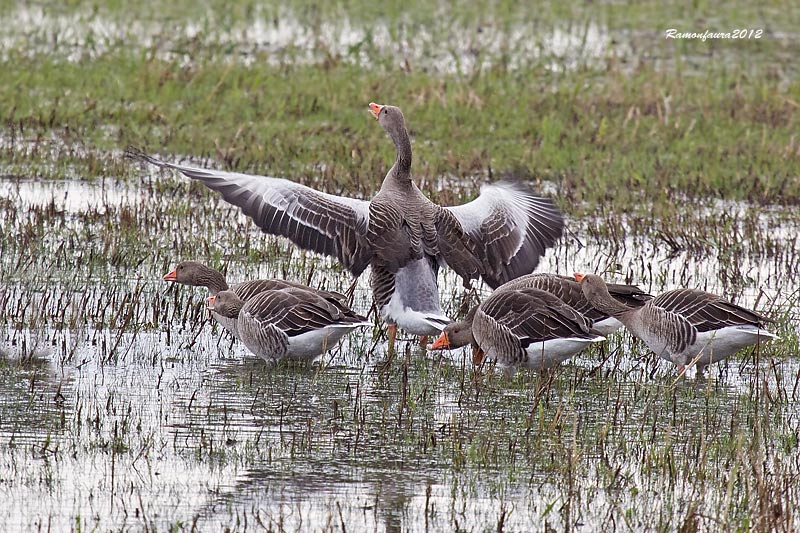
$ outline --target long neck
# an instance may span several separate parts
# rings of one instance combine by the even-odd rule
[[[228,290],[229,288],[224,276],[218,271],[211,268],[206,268],[198,274],[196,281],[199,286],[206,286],[211,294],[211,295],[215,295],[221,291]]]
[[[390,173],[397,181],[411,181],[411,174],[410,172],[412,160],[412,151],[409,137],[406,129],[403,127],[395,130],[390,133],[392,139],[396,148],[397,156]]]
[[[636,311],[636,309],[629,307],[615,299],[611,296],[607,288],[604,285],[591,292],[584,291],[584,295],[592,306],[598,311],[609,316],[619,319],[623,324],[630,313]]]

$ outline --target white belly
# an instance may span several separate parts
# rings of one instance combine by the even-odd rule
[[[723,360],[742,349],[755,344],[760,341],[764,342],[777,336],[765,330],[749,325],[727,326],[721,329],[697,333],[696,343],[689,346],[681,353],[672,353],[666,344],[656,336],[645,336],[641,337],[652,351],[662,358],[678,365],[689,365],[696,360],[697,366],[702,368],[712,363]]]
[[[407,332],[416,335],[432,335],[437,334],[453,320],[443,314],[440,306],[438,288],[435,276],[426,259],[422,259],[408,265],[397,272],[395,279],[395,289],[389,302],[381,308],[381,314],[388,322],[393,323]]]
[[[606,339],[602,337],[598,337],[594,339],[579,339],[575,338],[555,339],[545,341],[531,344],[527,349],[528,360],[523,366],[533,369],[547,369],[559,365],[569,359],[594,342],[599,342]]]
[[[593,343],[604,341],[605,337],[598,337],[591,339],[568,338],[554,339],[530,344],[526,350],[528,361],[512,361],[507,354],[501,354],[492,349],[486,351],[486,358],[490,361],[496,361],[498,365],[506,367],[519,366],[535,370],[546,370],[559,365]]]
[[[607,335],[615,332],[620,329],[623,325],[620,321],[612,317],[608,317],[593,324],[593,328],[604,335]]]
[[[383,316],[396,324],[402,329],[409,333],[416,335],[434,335],[439,333],[448,324],[453,321],[448,317],[440,313],[417,311],[405,304],[401,294],[396,290],[389,303],[382,308],[381,312]]]
[[[687,352],[687,364],[699,356],[696,364],[701,367],[707,366],[711,363],[723,360],[742,349],[760,342],[765,342],[778,336],[753,326],[746,325],[744,326],[731,326],[716,330],[697,334],[697,341]]]
[[[289,339],[286,355],[287,358],[298,359],[311,359],[324,353],[333,348],[342,337],[351,331],[362,325],[343,325],[341,326],[330,326],[291,337]]]

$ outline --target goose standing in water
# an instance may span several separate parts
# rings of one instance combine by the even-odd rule
[[[412,147],[400,108],[372,103],[369,109],[394,143],[397,157],[372,202],[328,194],[284,179],[210,170],[165,162],[131,148],[127,155],[164,168],[174,169],[222,194],[225,200],[237,206],[265,232],[286,237],[302,248],[335,257],[356,277],[372,265],[371,284],[375,303],[390,327],[390,346],[398,326],[412,334],[427,335],[438,333],[450,320],[440,309],[437,275],[439,266],[448,265],[467,283],[480,277],[493,288],[534,270],[546,249],[554,245],[564,229],[563,217],[551,200],[535,196],[528,188],[519,184],[500,182],[482,186],[480,195],[472,201],[456,207],[441,207],[428,200],[411,179]]]
[[[344,335],[357,328],[372,325],[366,318],[354,312],[340,301],[327,297],[326,291],[291,286],[278,289],[263,290],[244,302],[233,290],[225,290],[209,297],[207,305],[209,310],[235,321],[239,338],[251,352],[269,363],[286,358],[298,360],[311,360],[332,348]]]
[[[240,300],[247,301],[255,295],[263,291],[281,289],[292,287],[313,290],[328,299],[336,300],[345,305],[347,301],[345,296],[339,293],[308,288],[307,286],[289,281],[276,279],[263,279],[251,280],[236,284],[230,287],[222,273],[202,263],[195,261],[182,261],[171,271],[163,277],[164,281],[193,286],[205,286],[212,297],[223,291],[232,290]],[[239,339],[235,318],[231,318],[212,311],[212,316],[221,326],[232,334],[235,338]]]
[[[654,298],[639,308],[631,308],[611,297],[605,281],[597,275],[576,273],[575,277],[580,283],[587,300],[598,310],[616,318],[636,337],[641,340],[660,357],[674,363],[678,368],[679,373],[684,373],[687,365],[696,364],[700,377],[710,363],[723,360],[739,350],[777,336],[762,328],[768,319],[752,311],[736,305],[719,296],[697,289],[679,289],[666,292]]]
[[[450,349],[472,344],[473,350],[473,362],[478,365],[485,359],[507,368],[524,367],[540,371],[545,371],[559,365],[593,343],[605,340],[600,332],[592,328],[593,322],[552,294],[536,288],[527,287],[512,290],[498,289],[485,301],[472,309],[465,320],[448,325],[429,348],[433,350]]]
[[[522,276],[501,286],[496,290],[514,290],[524,288],[535,288],[549,292],[590,320],[593,328],[602,334],[607,335],[616,331],[622,327],[622,323],[613,317],[597,310],[591,305],[584,295],[580,285],[574,278],[550,273],[535,273]],[[634,309],[642,306],[653,296],[646,293],[636,286],[621,284],[608,284],[609,292],[614,299]]]

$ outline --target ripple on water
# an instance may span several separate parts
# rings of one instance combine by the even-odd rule
[[[522,530],[545,519],[552,527],[600,528],[611,516],[645,528],[652,523],[637,508],[670,517],[687,498],[707,514],[723,508],[727,492],[725,460],[746,460],[753,417],[759,417],[777,465],[774,477],[798,475],[790,460],[796,454],[798,357],[765,346],[758,358],[748,353],[715,367],[708,385],[675,385],[673,371],[626,336],[613,336],[609,344],[566,365],[549,389],[540,395],[535,377],[522,372],[510,381],[494,375],[474,384],[466,351],[421,358],[414,344],[402,342],[396,360],[385,366],[385,342],[366,329],[323,359],[323,365],[281,366],[270,370],[203,319],[203,290],[162,284],[163,265],[176,260],[169,246],[151,250],[143,262],[111,268],[119,274],[101,278],[82,270],[56,276],[26,258],[30,250],[16,246],[0,264],[22,258],[27,267],[2,270],[0,333],[0,477],[0,523],[11,529],[29,529],[46,524],[68,530],[79,516],[86,527],[104,529],[198,523],[199,529],[218,529],[235,524],[283,524],[285,528],[345,523],[348,528],[383,531],[493,527],[502,520],[508,530]],[[747,305],[757,301],[762,290],[779,310],[796,300],[797,280],[781,276],[782,263],[770,260],[747,235],[763,226],[778,247],[792,245],[795,218],[779,210],[764,210],[754,219],[747,205],[732,221],[743,250],[733,266],[723,255],[674,254],[659,243],[653,228],[623,221],[626,232],[620,243],[585,238],[598,221],[571,221],[584,246],[566,238],[543,260],[540,271],[601,271],[610,265],[654,293],[684,284],[730,293]],[[0,204],[4,221],[50,203],[77,216],[89,209],[102,215],[81,220],[94,233],[109,224],[100,206],[152,206],[169,201],[146,187],[99,183],[0,181],[0,192],[16,202]],[[237,279],[284,275],[281,261],[244,261],[234,250],[229,274]],[[455,276],[441,275],[444,306],[454,315],[464,292]],[[698,450],[708,450],[706,477],[714,482],[699,494],[692,483]],[[349,278],[319,267],[311,280],[339,290],[347,289]],[[724,268],[741,270],[740,285],[726,284],[711,273]],[[354,308],[370,310],[366,276],[357,287]],[[209,199],[191,196],[182,200],[194,211]],[[165,215],[164,228],[185,227],[185,222]],[[681,475],[671,479],[666,456]],[[227,241],[238,247],[242,233]],[[222,246],[211,242],[209,257]],[[697,216],[714,216],[716,206]]]

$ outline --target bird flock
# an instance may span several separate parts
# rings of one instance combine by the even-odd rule
[[[526,184],[504,181],[483,185],[477,198],[460,206],[444,207],[431,202],[412,180],[412,147],[403,113],[398,107],[369,103],[369,110],[395,145],[396,158],[376,195],[370,201],[329,194],[283,179],[191,167],[163,161],[132,147],[126,155],[161,168],[172,169],[220,193],[226,201],[238,208],[266,233],[286,237],[299,247],[336,258],[354,277],[369,269],[373,303],[387,326],[390,354],[394,349],[397,328],[422,337],[421,344],[431,350],[449,350],[471,345],[474,364],[493,362],[506,369],[526,368],[545,373],[623,326],[657,355],[673,363],[681,374],[695,367],[699,376],[713,362],[721,361],[745,347],[778,337],[766,329],[769,319],[708,292],[690,288],[671,290],[655,297],[632,285],[608,283],[598,275],[533,273],[543,255],[563,236],[565,220],[551,199],[536,196]],[[374,323],[350,308],[345,294],[313,288],[290,280],[266,279],[246,281],[230,287],[221,273],[197,261],[183,261],[164,277],[165,281],[208,288],[207,307],[215,320],[256,355],[271,363],[283,359],[311,360],[333,348],[343,336]],[[457,322],[442,312],[437,279],[440,268],[452,268],[467,287],[480,279],[494,291]],[[428,345],[428,336],[438,336]]]

